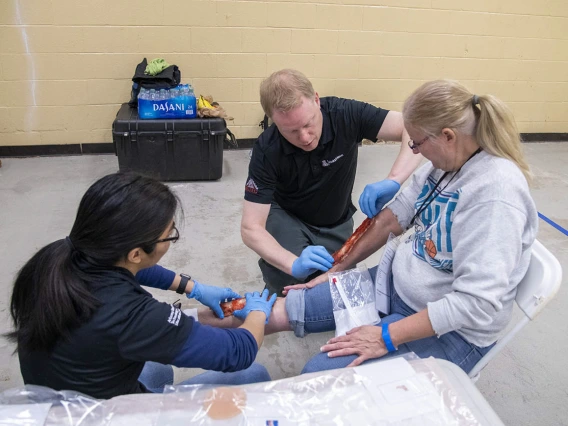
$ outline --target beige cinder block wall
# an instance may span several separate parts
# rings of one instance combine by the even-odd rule
[[[258,123],[263,115],[258,102],[258,87],[261,79],[273,71],[284,67],[298,68],[309,76],[320,94],[357,98],[388,108],[399,109],[404,98],[423,81],[442,77],[459,79],[478,94],[491,93],[501,97],[514,109],[521,132],[568,132],[568,0],[349,0],[283,1],[151,0],[0,0],[0,145],[27,145],[110,142],[112,121],[120,103],[129,100],[130,80],[136,64],[145,56],[149,59],[162,57],[181,68],[183,82],[191,82],[198,93],[213,95],[235,119],[231,126],[238,138],[255,138],[259,133]]]

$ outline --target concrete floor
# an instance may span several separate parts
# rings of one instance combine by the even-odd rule
[[[39,248],[68,234],[81,196],[97,178],[117,170],[117,159],[110,155],[93,156],[13,159],[3,159],[0,174],[0,267],[4,272],[0,277],[0,333],[6,332],[10,326],[8,307],[14,275],[26,260]],[[171,187],[182,199],[186,222],[181,227],[181,239],[166,255],[160,264],[180,272],[185,272],[205,283],[231,287],[238,292],[263,288],[256,255],[242,244],[239,229],[244,184],[247,173],[249,150],[225,152],[223,179],[215,182],[171,183]],[[568,370],[564,363],[568,348],[568,291],[566,278],[560,292],[535,322],[528,325],[508,347],[483,371],[477,386],[505,423],[509,425],[567,425]],[[568,158],[568,143],[526,144],[526,151],[536,176],[533,193],[539,211],[564,227],[568,229],[568,173],[565,165]],[[297,375],[305,363],[332,334],[311,335],[304,339],[296,339],[290,332],[267,337],[257,359],[267,367],[274,379]],[[398,145],[362,146],[354,192],[356,201],[365,184],[383,178],[390,167],[398,151]],[[12,355],[13,347],[0,337],[0,391],[22,384],[17,358]],[[541,220],[538,239],[557,256],[568,278],[568,237]],[[152,291],[161,300],[172,302],[178,298],[174,292]],[[176,379],[185,378],[195,372],[191,370],[177,370]],[[377,263],[379,257],[376,253],[366,264],[371,266]],[[363,218],[359,211],[354,218],[357,225]]]

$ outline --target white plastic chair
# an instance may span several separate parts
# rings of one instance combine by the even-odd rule
[[[514,327],[498,340],[494,347],[479,361],[469,373],[469,377],[475,381],[479,378],[479,373],[509,342],[529,321],[534,319],[557,293],[560,287],[562,279],[562,269],[558,260],[536,239],[532,247],[532,252],[530,264],[526,274],[518,286],[516,298],[517,304],[525,315]]]

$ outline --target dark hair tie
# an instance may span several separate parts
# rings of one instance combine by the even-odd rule
[[[477,95],[473,95],[472,102],[472,104],[474,107],[478,105],[479,103],[479,97]]]
[[[73,251],[77,251],[76,247],[74,245],[69,236],[66,236],[65,239],[65,241],[68,245]]]

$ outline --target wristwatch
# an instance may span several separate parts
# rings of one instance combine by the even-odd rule
[[[181,279],[181,280],[179,284],[177,290],[176,288],[176,293],[180,294],[184,294],[188,283],[190,279],[191,281],[191,276],[187,275],[182,273],[181,275],[180,273]]]

